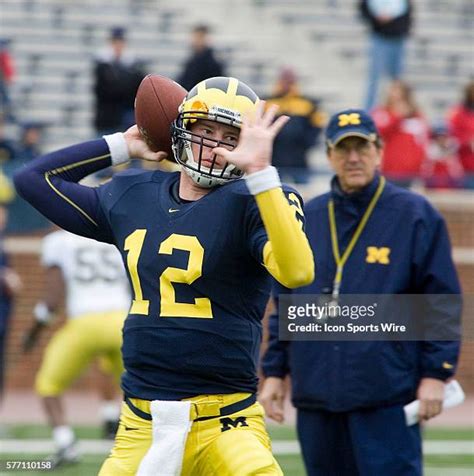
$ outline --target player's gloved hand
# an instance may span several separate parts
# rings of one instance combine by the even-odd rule
[[[22,342],[22,352],[27,353],[31,351],[35,346],[38,340],[39,336],[42,331],[47,325],[47,324],[40,322],[36,321],[31,328],[27,331],[23,337]]]
[[[22,341],[22,351],[25,353],[31,351],[36,344],[41,333],[43,329],[50,324],[54,317],[54,313],[50,310],[45,302],[39,301],[35,306],[33,310],[35,321],[28,331],[24,334]]]
[[[267,416],[272,419],[280,423],[284,422],[284,400],[286,392],[284,379],[276,377],[269,377],[265,379],[261,392],[259,394],[258,399],[264,408]]]
[[[228,150],[223,147],[217,147],[213,149],[214,153],[222,157],[227,161],[233,164],[239,169],[248,174],[262,170],[269,166],[271,162],[273,143],[276,136],[289,119],[288,116],[282,115],[275,120],[276,113],[278,109],[278,105],[273,105],[265,110],[265,101],[260,101],[257,106],[255,117],[244,119],[242,125],[237,147],[232,150]]]
[[[154,152],[149,148],[147,144],[143,139],[139,131],[138,127],[134,125],[127,130],[123,135],[128,147],[129,156],[134,158],[138,158],[151,161],[159,162],[167,158],[168,154],[162,151]]]
[[[441,380],[430,378],[422,378],[417,391],[417,397],[420,401],[419,416],[420,421],[429,419],[441,413],[444,394],[445,383]]]

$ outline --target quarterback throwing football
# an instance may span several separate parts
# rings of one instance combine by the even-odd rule
[[[44,155],[16,176],[17,190],[44,215],[68,231],[114,244],[122,254],[134,295],[123,333],[123,355],[125,370],[121,383],[125,396],[115,447],[101,469],[100,476],[135,475],[279,475],[283,473],[272,455],[261,406],[256,401],[256,369],[262,331],[260,322],[271,290],[271,276],[290,289],[311,283],[314,276],[314,259],[302,226],[303,217],[301,199],[294,190],[282,187],[276,170],[270,165],[273,140],[288,118],[283,116],[275,120],[276,107],[266,109],[249,87],[235,78],[217,77],[200,82],[188,93],[172,126],[173,152],[182,170],[177,173],[127,171],[117,174],[110,182],[95,189],[77,184],[82,178],[105,167],[127,161],[132,157],[160,161],[166,154],[149,150],[135,126],[126,131]]]

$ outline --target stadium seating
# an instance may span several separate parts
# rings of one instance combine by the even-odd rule
[[[39,119],[50,123],[48,146],[52,148],[91,136],[92,97],[90,93],[92,59],[103,46],[110,26],[127,24],[132,49],[148,62],[148,70],[175,77],[188,50],[188,33],[191,26],[200,21],[211,23],[214,27],[215,42],[228,67],[229,73],[249,82],[261,93],[269,93],[277,70],[281,65],[291,64],[300,72],[307,93],[321,97],[329,111],[351,104],[360,105],[365,82],[366,40],[365,28],[357,17],[354,0],[200,0],[190,3],[184,0],[163,1],[143,0],[115,0],[112,4],[87,0],[72,2],[57,0],[3,0],[2,5],[2,36],[11,38],[18,74],[13,93],[20,119]],[[472,1],[466,0],[421,0],[416,2],[416,23],[408,60],[408,79],[416,86],[419,102],[431,117],[442,117],[446,107],[457,99],[459,88],[473,72],[474,56],[472,51],[474,16]]]

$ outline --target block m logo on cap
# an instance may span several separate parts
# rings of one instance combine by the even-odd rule
[[[361,124],[360,114],[358,113],[352,113],[348,114],[340,114],[338,117],[339,120],[338,125],[340,127],[344,127],[348,125],[357,125]]]

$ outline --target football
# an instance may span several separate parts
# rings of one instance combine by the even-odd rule
[[[157,74],[149,74],[142,81],[137,91],[135,102],[135,120],[141,134],[148,145],[153,151],[164,151],[168,153],[168,160],[174,161],[171,149],[171,135],[170,130],[172,122],[177,118],[179,107],[187,93],[185,89],[177,83],[171,79]]]

